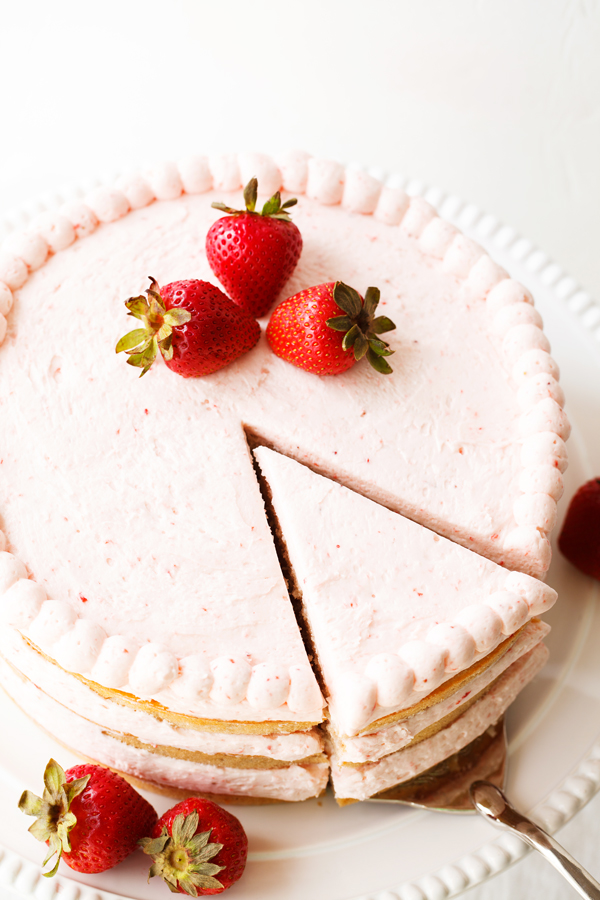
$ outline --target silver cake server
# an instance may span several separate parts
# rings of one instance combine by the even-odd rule
[[[374,796],[367,802],[399,803],[413,807],[451,813],[477,813],[499,828],[512,832],[543,855],[583,897],[589,900],[600,900],[600,884],[566,851],[545,831],[512,806],[502,791],[507,775],[507,744],[505,724],[503,718],[466,747],[446,760],[411,780]]]

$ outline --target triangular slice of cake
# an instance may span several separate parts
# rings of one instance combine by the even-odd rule
[[[259,446],[254,452],[267,485],[280,534],[292,570],[294,583],[313,643],[329,705],[334,782],[338,796],[361,799],[419,772],[443,758],[463,746],[499,717],[512,699],[545,661],[546,651],[539,643],[549,628],[535,619],[555,602],[556,592],[530,576],[509,571],[280,454]]]

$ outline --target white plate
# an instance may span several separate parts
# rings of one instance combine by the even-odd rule
[[[391,900],[439,900],[456,895],[507,867],[527,851],[519,839],[499,834],[477,816],[451,816],[410,810],[402,807],[361,804],[339,809],[329,795],[323,800],[294,805],[234,809],[248,831],[251,852],[245,877],[228,895],[235,900]],[[509,717],[510,754],[509,795],[525,811],[536,810],[537,816],[552,832],[566,822],[600,787],[600,655],[597,640],[600,630],[600,610],[597,585],[577,573],[556,552],[548,582],[559,591],[560,601],[546,618],[554,628],[548,639],[552,661],[512,706]],[[571,460],[561,512],[577,486],[600,471],[600,309],[556,266],[528,243],[490,217],[437,191],[409,183],[409,193],[423,193],[444,215],[489,249],[496,260],[532,289],[562,374],[573,431],[569,446]],[[147,862],[140,852],[115,869],[98,876],[79,876],[62,865],[60,876],[49,881],[40,877],[41,846],[27,833],[28,822],[17,809],[18,798],[25,787],[41,793],[41,775],[49,756],[56,756],[66,768],[78,759],[37,729],[4,695],[0,695],[0,709],[5,737],[0,748],[0,841],[5,849],[0,861],[0,882],[22,897],[92,900],[112,894],[137,900],[166,897],[168,888],[159,881],[146,884]],[[157,795],[147,795],[161,813],[171,804]]]

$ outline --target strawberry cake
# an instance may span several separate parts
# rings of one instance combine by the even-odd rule
[[[411,777],[463,747],[495,720],[545,661],[543,614],[556,594],[543,584],[566,460],[568,430],[556,365],[529,292],[427,204],[354,169],[294,151],[274,159],[257,154],[198,157],[125,177],[32,222],[28,231],[10,236],[0,254],[0,615],[0,680],[9,695],[46,730],[79,752],[158,790],[259,803],[319,796],[331,778],[340,801],[363,799]],[[370,284],[382,290],[379,311],[392,318],[393,374],[382,376],[362,363],[335,377],[320,377],[293,367],[272,353],[263,334],[252,351],[207,377],[181,379],[159,361],[141,380],[114,349],[127,324],[123,301],[145,289],[149,274],[160,284],[193,277],[215,282],[204,251],[205,236],[217,217],[214,200],[239,208],[242,186],[254,175],[265,198],[279,190],[300,200],[292,215],[303,237],[303,254],[281,297],[338,279],[363,293]]]

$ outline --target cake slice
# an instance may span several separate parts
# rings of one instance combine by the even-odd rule
[[[545,661],[546,653],[539,643],[548,629],[535,618],[553,605],[557,593],[531,576],[509,571],[264,446],[254,451],[269,493],[282,540],[316,654],[329,708],[333,779],[338,797],[362,799],[424,770],[474,738],[500,716],[508,704]]]

